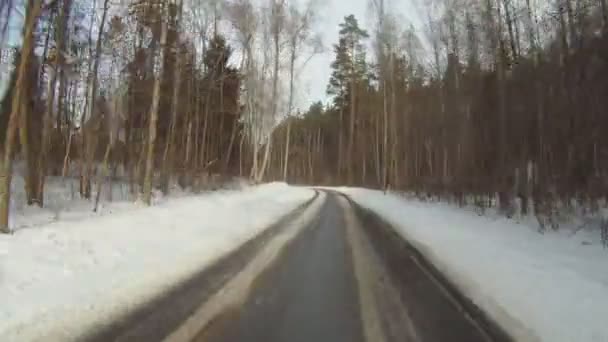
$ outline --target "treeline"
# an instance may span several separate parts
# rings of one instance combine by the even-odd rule
[[[105,182],[115,178],[128,183],[133,195],[150,205],[154,188],[168,193],[174,184],[196,191],[206,186],[210,178],[227,180],[235,176],[251,177],[255,182],[265,175],[270,147],[263,148],[263,142],[268,140],[268,128],[279,111],[278,99],[283,93],[279,87],[279,62],[289,49],[292,71],[298,60],[297,54],[307,35],[309,13],[277,0],[255,5],[246,0],[229,2],[209,0],[192,3],[181,0],[136,0],[127,2],[60,0],[27,0],[23,2],[0,2],[0,32],[3,68],[8,70],[3,81],[6,90],[0,97],[0,231],[9,233],[8,216],[11,199],[11,177],[15,175],[14,160],[24,167],[25,192],[29,205],[46,206],[44,192],[48,176],[78,177],[80,198],[92,199],[96,209]],[[18,32],[7,32],[20,21],[10,18],[23,13],[21,40],[10,41]],[[234,46],[230,46],[222,29],[237,37]],[[256,51],[272,51],[259,56]]]
[[[129,184],[133,194],[150,204],[154,187],[168,193],[175,182],[184,188],[201,189],[209,177],[245,176],[255,181],[278,179],[308,184],[355,185],[408,191],[486,207],[496,205],[507,215],[512,215],[517,202],[524,213],[530,210],[550,217],[555,208],[577,206],[594,211],[603,205],[607,189],[608,143],[606,135],[608,95],[608,11],[605,0],[560,0],[551,2],[519,0],[448,0],[428,2],[417,16],[426,19],[425,36],[399,18],[385,0],[371,0],[370,14],[376,24],[369,30],[362,29],[354,15],[345,18],[333,51],[335,56],[327,89],[333,100],[327,105],[316,103],[303,113],[295,113],[298,88],[297,75],[308,59],[319,51],[314,39],[315,1],[298,4],[282,0],[270,0],[255,4],[248,0],[184,2],[180,0],[136,0],[118,4],[110,1],[28,0],[0,2],[1,63],[11,63],[0,94],[0,230],[7,232],[13,160],[23,164],[27,204],[44,206],[44,185],[49,176],[78,177],[81,196],[98,203],[104,182],[117,177]],[[20,41],[9,44],[8,28],[14,27],[11,16],[24,14]],[[277,126],[276,121],[285,115],[289,116]]]
[[[608,188],[608,113],[608,42],[605,1],[562,0],[534,9],[529,1],[448,1],[441,4],[440,14],[429,18],[427,39],[432,47],[432,63],[425,63],[420,53],[422,45],[411,28],[401,29],[381,0],[373,1],[378,23],[371,34],[361,28],[353,16],[346,17],[334,48],[335,58],[327,92],[335,97],[329,105],[315,104],[306,112],[285,121],[273,134],[283,147],[275,150],[272,176],[293,182],[354,185],[416,192],[422,196],[435,196],[461,203],[475,203],[481,208],[497,205],[504,214],[512,216],[517,203],[523,214],[533,209],[543,227],[554,223],[554,209],[576,206],[595,211],[604,204]],[[364,45],[370,39],[374,50],[370,59]]]

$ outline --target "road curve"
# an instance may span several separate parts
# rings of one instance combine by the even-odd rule
[[[307,341],[324,342],[422,342],[447,341],[464,342],[511,341],[509,336],[455,289],[421,254],[395,233],[393,229],[373,213],[359,207],[342,196],[329,192],[304,204],[258,236],[223,258],[209,268],[201,271],[158,298],[102,326],[80,340],[95,342],[99,341],[230,342],[244,341],[277,342]]]
[[[465,342],[509,341],[509,337],[479,312],[470,312],[470,303],[464,304],[445,279],[436,277],[410,248],[392,234],[374,217],[362,212],[360,208],[355,212],[345,199],[330,193],[320,213],[320,219],[305,230],[284,249],[277,261],[257,277],[244,304],[225,312],[196,336],[195,342],[236,342],[240,341],[289,342],[309,341],[324,342],[461,341]]]
[[[225,342],[248,341],[265,341],[269,342],[290,341],[294,342],[315,341],[339,341],[360,342],[364,341],[358,302],[356,283],[349,248],[344,237],[344,219],[335,198],[329,195],[327,200],[320,213],[321,217],[314,226],[308,228],[284,251],[279,261],[264,272],[256,282],[255,288],[244,305],[225,316],[199,335],[195,341],[218,341]]]

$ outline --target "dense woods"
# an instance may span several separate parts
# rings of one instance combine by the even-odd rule
[[[442,198],[462,204],[476,204],[480,209],[495,206],[509,217],[517,210],[536,214],[542,230],[550,225],[556,228],[555,213],[573,210],[596,211],[604,205],[608,187],[608,141],[605,131],[608,126],[608,36],[606,32],[606,7],[604,1],[560,0],[550,2],[451,0],[435,3],[427,13],[426,34],[420,37],[412,27],[400,27],[401,21],[383,0],[372,0],[377,25],[365,31],[353,16],[344,17],[338,42],[333,45],[335,55],[327,92],[333,96],[333,101],[325,105],[317,103],[297,117],[290,118],[274,131],[275,140],[285,141],[283,149],[290,152],[289,162],[274,168],[272,174],[298,183],[364,186],[414,192],[423,197]],[[274,161],[281,165],[281,149],[275,149]],[[431,52],[424,54],[425,41]]]
[[[108,0],[86,1],[64,0],[0,2],[3,77],[0,98],[0,142],[3,154],[0,169],[0,229],[7,233],[12,179],[15,174],[23,178],[28,205],[44,207],[45,181],[50,177],[78,178],[80,198],[90,199],[96,209],[103,194],[103,184],[114,180],[128,183],[132,193],[146,204],[151,204],[155,188],[167,194],[176,186],[196,192],[235,177],[250,177],[255,181],[261,180],[267,168],[271,145],[269,132],[283,108],[278,99],[284,93],[279,72],[287,75],[281,59],[289,53],[292,74],[300,59],[301,47],[308,38],[311,8],[290,6],[284,1],[269,1],[255,5],[245,0],[233,1],[140,0],[116,3]],[[290,44],[283,44],[283,38],[290,34]]]
[[[333,48],[332,73],[326,83],[329,101],[314,103],[307,110],[298,109],[299,72],[320,49],[315,34],[318,25],[317,2],[262,1],[236,0],[232,1],[138,0],[116,3],[106,0],[26,0],[0,2],[0,36],[2,43],[3,88],[0,94],[0,228],[7,232],[11,182],[15,162],[22,166],[28,205],[44,206],[45,180],[49,177],[78,177],[80,196],[98,204],[103,183],[118,179],[129,183],[131,192],[150,205],[154,188],[168,194],[174,185],[197,191],[207,187],[212,178],[246,177],[253,181],[282,180],[294,183],[361,186],[413,192],[422,197],[440,198],[484,208],[496,206],[508,217],[516,211],[536,214],[542,228],[554,224],[552,217],[556,209],[580,208],[594,212],[603,207],[608,187],[608,139],[606,135],[608,99],[608,11],[605,0],[429,0],[415,6],[424,26],[416,28],[397,14],[388,0],[370,0],[368,13],[374,24],[365,29],[354,15],[345,16]],[[11,17],[22,15],[21,34],[10,33]]]

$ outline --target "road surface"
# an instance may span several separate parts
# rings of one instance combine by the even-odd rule
[[[382,226],[378,219],[360,211],[356,214],[348,202],[336,195],[329,195],[320,213],[320,219],[301,233],[284,251],[276,262],[259,276],[245,303],[225,314],[198,334],[194,341],[221,342],[254,341],[278,342],[283,341],[297,342],[312,341],[320,342],[399,341],[503,341],[509,339],[479,312],[467,311],[466,304],[452,289],[423,265],[422,259],[386,227]]]
[[[90,334],[84,341],[253,342],[385,342],[408,341],[416,342],[439,341],[462,342],[510,341],[509,337],[459,292],[413,248],[375,215],[352,204],[344,197],[330,192],[302,206],[238,250],[223,258],[210,268],[203,270],[161,297]]]

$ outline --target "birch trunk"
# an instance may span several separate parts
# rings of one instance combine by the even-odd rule
[[[104,8],[100,24],[96,45],[96,49],[93,70],[91,76],[90,84],[88,87],[89,91],[88,96],[88,117],[90,120],[95,112],[95,98],[97,90],[97,79],[99,67],[101,51],[101,45],[107,14],[109,4],[109,0],[104,0]],[[85,110],[85,115],[82,116],[81,123],[82,139],[83,143],[82,150],[86,155],[84,158],[84,165],[81,165],[81,180],[80,189],[81,195],[85,198],[90,198],[90,176],[95,149],[87,153],[88,146],[88,135],[86,134],[85,125],[87,116]]]
[[[284,158],[283,173],[283,178],[284,182],[287,182],[288,169],[289,157],[290,140],[291,128],[291,121],[290,119],[287,126],[286,135],[286,141]]]
[[[143,188],[143,200],[146,205],[151,205],[154,167],[154,153],[157,131],[158,112],[160,96],[160,88],[164,70],[164,57],[166,45],[168,26],[163,10],[161,18],[161,31],[160,44],[158,56],[158,60],[160,65],[160,69],[156,75],[153,91],[151,109],[150,107],[148,134],[148,143],[146,153],[146,160],[144,181]]]
[[[12,160],[13,146],[18,126],[18,117],[23,99],[28,71],[28,63],[33,53],[34,45],[34,33],[37,19],[41,11],[42,1],[30,0],[28,4],[26,15],[26,21],[24,27],[23,39],[21,59],[17,71],[17,77],[7,129],[6,140],[4,146],[4,153],[0,167],[0,233],[10,233],[9,224],[10,191],[12,172]]]

